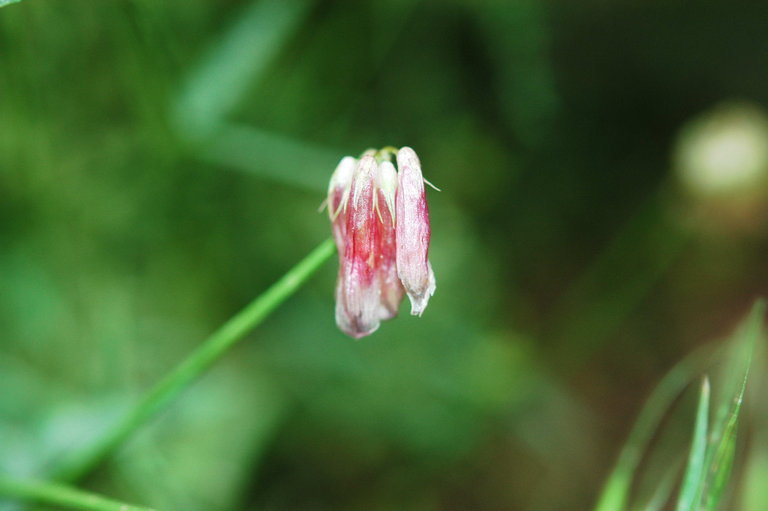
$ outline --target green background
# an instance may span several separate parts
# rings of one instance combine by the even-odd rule
[[[85,483],[88,489],[167,510],[344,510],[587,509],[594,503],[645,397],[668,369],[701,344],[724,337],[768,286],[768,215],[765,195],[702,199],[686,191],[675,174],[675,150],[702,116],[742,110],[761,120],[768,101],[768,8],[760,2],[419,0],[101,1],[28,0],[0,9],[0,472],[21,477],[47,477],[67,455],[88,444],[215,328],[271,284],[330,233],[327,216],[317,212],[336,162],[371,147],[412,146],[421,158],[425,177],[443,191],[428,190],[437,291],[422,319],[410,317],[407,308],[370,337],[355,342],[337,331],[333,317],[335,262],[325,265],[311,281]],[[758,433],[739,450],[736,490],[728,509],[764,510],[768,455]],[[695,392],[680,403],[685,413],[670,419],[668,453],[684,455],[690,439]],[[751,429],[759,431],[767,414],[756,398],[749,411]]]

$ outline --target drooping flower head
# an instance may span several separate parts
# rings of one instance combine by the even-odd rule
[[[374,333],[381,321],[395,317],[405,293],[409,294],[413,315],[421,315],[435,289],[435,280],[428,258],[430,228],[420,164],[415,152],[409,148],[400,149],[387,148],[380,151],[370,150],[365,152],[359,160],[349,157],[343,158],[334,172],[329,185],[327,204],[340,260],[340,265],[336,291],[336,320],[340,329],[355,339]],[[390,160],[391,154],[397,152],[398,171]]]

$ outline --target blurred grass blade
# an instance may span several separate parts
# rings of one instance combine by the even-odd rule
[[[765,302],[761,300],[756,303],[749,315],[733,335],[725,353],[729,355],[724,377],[719,389],[702,388],[691,454],[682,487],[677,509],[704,509],[711,511],[716,509],[728,480],[735,450],[735,440],[738,418],[755,343],[762,334],[762,324],[765,311]],[[710,351],[702,349],[687,358],[670,371],[654,391],[638,418],[613,470],[600,495],[594,511],[620,511],[626,508],[636,469],[654,433],[668,408],[702,366]],[[700,466],[702,434],[707,434],[708,429],[709,433],[703,466]],[[710,407],[717,411],[715,418],[706,429],[704,421]]]
[[[749,451],[750,460],[746,468],[744,476],[743,491],[740,496],[741,505],[738,509],[742,511],[750,511],[758,509],[768,509],[768,485],[765,484],[768,479],[768,438],[766,438],[766,427],[755,429],[755,436]]]
[[[22,0],[0,0],[0,7],[4,7],[5,6],[13,3],[17,3],[21,1]]]
[[[677,511],[694,511],[698,508],[705,476],[705,465],[707,450],[707,441],[709,417],[710,391],[709,381],[706,377],[702,383],[693,436],[688,462],[676,508]]]
[[[314,192],[325,194],[329,177],[341,157],[342,152],[313,145],[246,126],[228,123],[206,142],[205,148],[197,155],[203,161],[256,174],[278,182],[292,185]]]
[[[500,68],[498,79],[500,83],[500,113],[519,139],[531,146],[543,143],[551,127],[551,121],[555,116],[560,99],[558,95],[553,62],[547,55],[553,39],[547,17],[548,11],[546,4],[537,0],[517,0],[513,9],[506,2],[490,2],[476,3],[477,17],[487,40],[487,47],[496,61],[508,63]]]
[[[280,51],[299,25],[311,4],[310,0],[260,0],[252,3],[238,18],[221,39],[209,49],[208,53],[190,75],[185,83],[175,106],[174,119],[181,135],[194,140],[207,136],[217,128],[224,118],[240,101],[249,87],[264,72],[275,55]]]
[[[622,227],[586,271],[568,289],[554,306],[547,334],[562,344],[561,353],[574,366],[582,363],[610,339],[669,269],[689,240],[689,234],[667,220],[662,188],[654,194],[648,197],[633,216]],[[602,283],[614,281],[621,283],[607,290]],[[637,251],[639,240],[643,240],[642,246],[651,247],[644,251]]]
[[[690,355],[674,367],[662,380],[648,399],[636,421],[614,467],[605,484],[595,507],[595,511],[618,511],[626,508],[630,488],[638,465],[646,449],[665,414],[675,400],[699,371],[710,354],[710,349],[703,348]]]
[[[734,419],[734,427],[731,433],[723,439],[714,454],[715,454],[711,468],[711,479],[706,490],[704,509],[711,511],[716,510],[727,486],[732,469],[735,454],[736,436],[736,425],[737,421]],[[736,419],[738,412],[733,416]]]
[[[762,335],[762,327],[765,310],[765,302],[760,300],[753,307],[751,312],[734,336],[731,356],[724,377],[724,392],[721,394],[715,419],[712,428],[707,456],[707,472],[703,490],[703,509],[715,511],[723,495],[729,480],[736,448],[736,436],[740,413],[749,373],[755,344]]]
[[[673,463],[665,472],[663,476],[646,503],[642,505],[635,505],[632,509],[639,511],[662,511],[667,505],[679,479],[679,473],[682,467],[682,463]]]
[[[334,241],[329,238],[320,244],[302,260],[286,273],[274,284],[226,322],[207,338],[202,344],[175,367],[151,389],[144,396],[129,412],[88,449],[78,453],[57,471],[56,480],[73,482],[87,475],[118,448],[124,441],[145,424],[188,388],[190,384],[224,355],[233,346],[274,311],[280,305],[306,282],[336,251]]]
[[[91,511],[154,511],[150,508],[132,505],[106,498],[99,495],[58,484],[46,482],[11,480],[0,477],[0,495],[28,501],[51,504],[59,507]],[[7,509],[1,505],[0,509]]]

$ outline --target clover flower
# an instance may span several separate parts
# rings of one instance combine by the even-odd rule
[[[334,172],[329,183],[327,204],[340,262],[336,291],[336,323],[342,331],[354,338],[361,338],[374,332],[382,321],[395,317],[405,294],[409,296],[412,314],[421,316],[436,288],[434,273],[427,257],[431,233],[424,184],[419,160],[412,148],[404,147],[399,150],[387,147],[380,151],[368,150],[358,159],[344,156]],[[390,159],[396,153],[397,170]]]

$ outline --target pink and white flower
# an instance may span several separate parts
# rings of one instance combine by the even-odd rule
[[[405,293],[410,297],[412,314],[421,316],[435,290],[434,274],[427,257],[431,232],[421,167],[418,158],[412,149],[405,147],[397,151],[398,171],[390,160],[390,154],[397,150],[368,151],[358,160],[351,157],[343,158],[334,172],[329,185],[327,204],[340,260],[340,266],[336,289],[336,322],[340,329],[352,337],[361,338],[374,332],[380,326],[380,322],[395,317]]]

